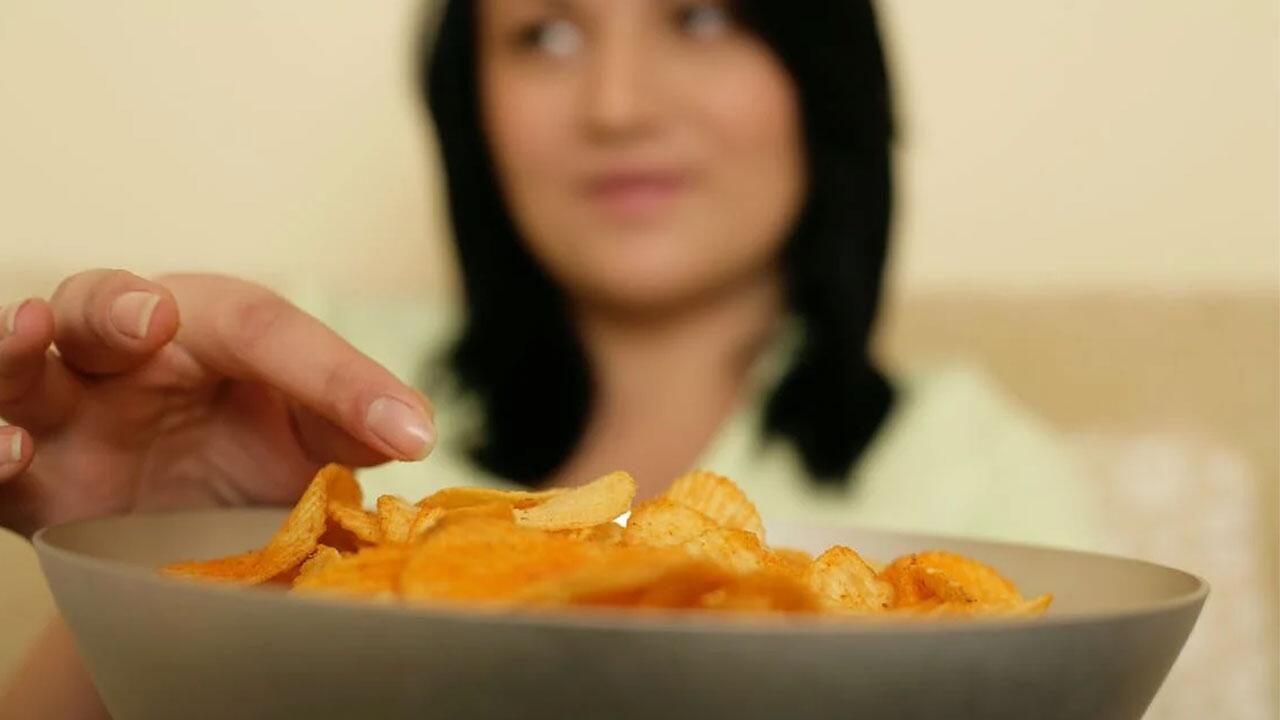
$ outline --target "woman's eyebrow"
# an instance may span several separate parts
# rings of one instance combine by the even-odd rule
[[[497,14],[498,16],[517,17],[522,17],[537,13],[548,13],[556,15],[575,16],[583,11],[582,4],[579,0],[494,0],[494,4],[501,8]]]
[[[527,4],[540,6],[554,11],[568,14],[578,11],[581,3],[577,0],[528,0]],[[511,2],[511,0],[499,0],[502,2]]]

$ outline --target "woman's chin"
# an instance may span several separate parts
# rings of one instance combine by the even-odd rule
[[[583,298],[594,308],[620,315],[634,316],[638,318],[663,316],[686,311],[720,295],[727,286],[732,284],[719,274],[691,276],[686,267],[665,267],[656,271],[611,272],[594,278],[588,287],[582,287]]]

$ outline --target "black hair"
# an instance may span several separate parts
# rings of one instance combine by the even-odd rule
[[[759,36],[781,60],[798,89],[806,150],[809,195],[781,255],[789,311],[801,321],[802,339],[796,358],[768,400],[763,432],[792,441],[814,482],[840,483],[885,419],[893,402],[893,390],[871,360],[869,344],[880,301],[891,210],[891,110],[885,61],[873,10],[868,0],[810,0],[801,7],[772,0],[741,0],[733,6],[744,26]],[[562,292],[520,241],[496,179],[480,117],[476,16],[473,0],[446,0],[433,40],[424,46],[422,82],[438,136],[465,299],[465,325],[448,359],[460,391],[475,394],[484,417],[471,453],[480,465],[499,476],[531,485],[547,477],[566,461],[585,429],[593,393],[590,369]]]

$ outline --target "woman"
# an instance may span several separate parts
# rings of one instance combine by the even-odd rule
[[[419,495],[444,484],[574,485],[616,468],[629,469],[649,496],[680,472],[698,464],[734,476],[769,515],[1076,544],[1088,541],[1088,527],[1056,455],[1034,426],[965,374],[890,386],[869,359],[868,342],[879,298],[890,212],[890,117],[885,68],[870,6],[847,0],[814,1],[802,16],[775,3],[654,0],[457,0],[448,4],[429,61],[427,91],[442,147],[466,300],[461,322],[435,322],[418,312],[404,326],[345,307],[346,335],[370,349],[383,343],[444,358],[426,373],[437,407],[399,378],[414,375],[421,357],[378,365],[332,329],[263,288],[225,276],[177,275],[148,280],[121,271],[92,271],[68,278],[51,298],[10,304],[0,316],[0,414],[14,426],[0,430],[0,447],[13,452],[0,469],[0,524],[26,534],[47,523],[143,509],[292,501],[319,464],[333,460],[363,466],[435,456],[421,466],[388,466],[364,476],[374,490]],[[70,672],[75,656],[57,629],[18,682],[14,703],[70,702],[78,713],[92,707],[92,689]],[[341,307],[327,321],[343,328]]]

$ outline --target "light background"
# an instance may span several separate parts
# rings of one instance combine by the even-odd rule
[[[888,356],[899,363],[956,351],[977,358],[1019,397],[1065,430],[1191,428],[1244,453],[1257,483],[1239,497],[1257,513],[1259,533],[1237,547],[1252,554],[1246,594],[1266,589],[1268,658],[1256,675],[1275,683],[1278,278],[1280,247],[1278,156],[1278,9],[1269,0],[1091,0],[927,2],[881,2],[900,110],[900,203],[885,336]],[[89,3],[78,0],[6,0],[0,4],[0,303],[49,290],[66,273],[92,266],[128,267],[144,274],[173,269],[219,270],[249,276],[298,292],[447,297],[451,272],[430,134],[414,96],[411,49],[423,7],[417,0],[362,3],[315,0]],[[0,683],[50,606],[28,548],[13,537],[0,537]],[[1205,652],[1176,668],[1167,697],[1159,717],[1275,717],[1248,692],[1195,695],[1191,683],[1220,680],[1197,668],[1240,667],[1236,656],[1220,662]],[[1164,518],[1151,526],[1151,537],[1193,538]]]
[[[92,3],[70,0],[8,0],[0,10],[0,279],[25,287],[86,265],[126,266],[144,271],[193,267],[221,269],[271,280],[285,275],[372,291],[412,292],[443,287],[442,225],[427,132],[412,93],[411,46],[421,6],[416,0],[359,3],[310,0]],[[972,0],[964,3],[882,2],[902,113],[902,198],[894,280],[905,293],[957,285],[1039,292],[1082,287],[1176,293],[1199,287],[1275,291],[1277,266],[1276,3],[1259,0],[1158,2]]]

